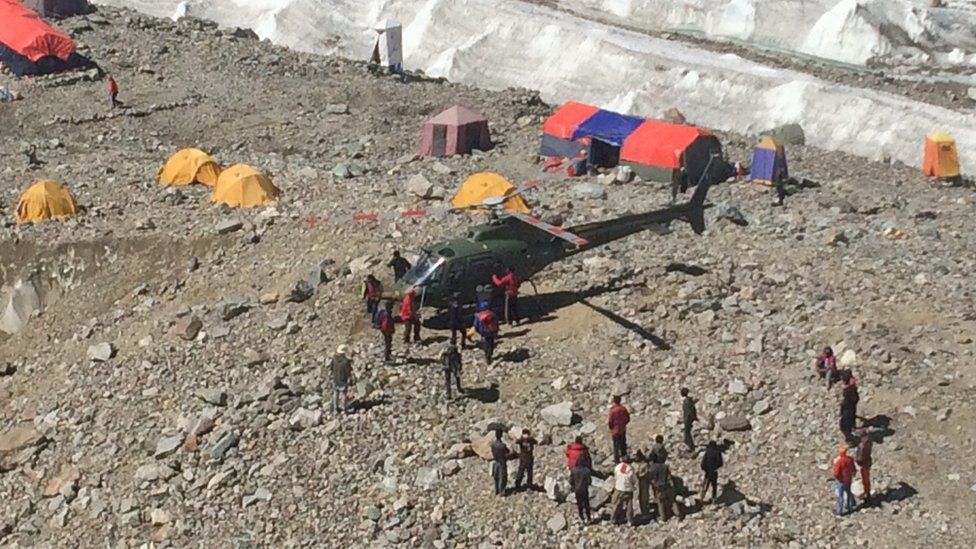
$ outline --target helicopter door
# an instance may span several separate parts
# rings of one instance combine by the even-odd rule
[[[491,285],[492,276],[495,272],[495,267],[496,259],[490,256],[486,256],[470,260],[468,264],[467,275],[468,279],[478,285],[486,284]]]
[[[454,261],[450,263],[445,275],[445,287],[451,291],[458,291],[461,283],[464,278],[465,270],[466,265],[464,261]]]

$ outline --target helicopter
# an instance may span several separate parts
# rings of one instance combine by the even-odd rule
[[[553,263],[647,229],[659,229],[675,219],[689,222],[696,235],[705,231],[704,215],[705,201],[711,181],[701,181],[688,202],[653,211],[583,224],[564,229],[525,214],[504,210],[503,202],[520,191],[486,199],[482,205],[491,212],[492,218],[489,222],[472,226],[460,237],[421,248],[418,260],[395,285],[394,296],[401,297],[411,288],[415,289],[422,304],[443,309],[454,296],[462,305],[478,302],[487,294],[500,291],[492,287],[492,277],[511,267],[520,281],[530,281],[531,277]]]

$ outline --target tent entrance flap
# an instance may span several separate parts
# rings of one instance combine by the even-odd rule
[[[434,125],[433,129],[432,148],[433,154],[437,156],[444,155],[447,147],[447,126],[443,125]]]
[[[604,141],[594,138],[591,143],[590,148],[590,163],[595,166],[604,167],[614,167],[618,165],[620,153],[620,147]]]

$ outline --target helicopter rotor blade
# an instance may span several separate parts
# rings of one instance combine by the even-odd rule
[[[589,245],[589,241],[565,229],[544,222],[537,218],[517,212],[510,212],[510,216],[534,227],[538,228],[579,248]]]

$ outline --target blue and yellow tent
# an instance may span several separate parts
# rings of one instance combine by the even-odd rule
[[[785,150],[782,144],[774,138],[766,137],[759,141],[755,148],[750,173],[751,180],[755,183],[772,186],[777,178],[789,179]]]

